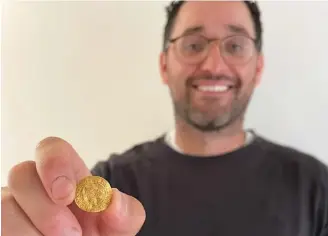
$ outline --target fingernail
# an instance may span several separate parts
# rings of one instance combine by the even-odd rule
[[[72,183],[68,178],[64,176],[60,176],[55,179],[52,185],[52,190],[51,188],[53,198],[57,200],[61,200],[66,198],[70,196],[73,191],[74,188]]]
[[[65,228],[63,232],[63,236],[79,236],[82,234],[75,228]]]

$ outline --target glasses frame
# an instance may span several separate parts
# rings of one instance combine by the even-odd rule
[[[165,52],[167,52],[172,43],[174,47],[175,45],[175,53],[179,56],[177,52],[176,45],[175,43],[179,40],[185,38],[183,37],[193,36],[195,35],[201,37],[207,41],[208,46],[212,43],[216,41],[219,41],[219,45],[220,53],[221,56],[225,61],[227,63],[225,56],[221,54],[221,52],[222,42],[230,38],[237,37],[242,37],[246,38],[251,41],[252,41],[254,49],[253,53],[252,54],[245,62],[239,63],[233,63],[231,64],[238,65],[243,65],[249,63],[258,50],[258,41],[255,39],[251,37],[241,34],[237,34],[231,35],[221,38],[209,38],[203,35],[199,34],[184,34],[172,39],[169,39],[167,44],[165,48]],[[202,63],[207,58],[210,51],[210,50],[209,46],[205,55],[203,59],[198,61],[199,62],[191,63],[186,63],[192,65]]]

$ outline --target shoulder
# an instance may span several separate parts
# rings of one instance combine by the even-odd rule
[[[159,149],[161,149],[163,145],[163,136],[154,139],[139,143],[136,144],[124,151],[120,153],[114,153],[110,154],[108,160],[111,164],[112,165],[119,167],[123,167],[133,165],[135,165],[142,162],[146,162],[157,153],[158,153]]]
[[[124,151],[120,153],[112,153],[104,160],[99,162],[93,167],[91,171],[93,175],[98,175],[106,177],[109,179],[108,175],[116,170],[120,169],[120,170],[128,168],[132,166],[141,165],[147,165],[151,158],[157,153],[159,148],[163,145],[163,135],[152,140],[141,142],[134,145]]]
[[[299,174],[302,175],[308,179],[318,182],[319,180],[320,184],[323,184],[328,191],[328,165],[318,158],[311,154],[300,150],[294,147],[276,142],[263,137],[258,137],[257,141],[262,150],[271,161],[279,165],[283,170],[290,171],[294,171]]]
[[[310,154],[292,147],[276,143],[263,138],[258,138],[259,145],[264,153],[266,153],[265,157],[269,159],[269,163],[278,169],[284,178],[284,182],[296,184],[301,194],[305,194],[301,198],[306,199],[306,203],[311,203],[311,208],[315,215],[317,228],[317,232],[322,232],[317,235],[328,235],[328,165],[316,157]]]

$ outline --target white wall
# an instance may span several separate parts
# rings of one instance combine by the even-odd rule
[[[2,186],[6,184],[8,171],[15,163],[33,158],[34,147],[39,140],[47,136],[59,136],[71,142],[90,167],[98,160],[105,158],[112,152],[124,150],[135,143],[157,136],[172,126],[171,103],[167,89],[161,84],[158,69],[158,56],[161,46],[162,32],[165,21],[164,7],[167,2],[153,2],[149,1],[137,2],[61,2],[24,2],[12,4],[6,3],[4,8],[2,42],[3,63],[2,86]],[[291,145],[314,155],[328,163],[327,139],[328,127],[328,74],[326,69],[328,50],[328,26],[328,2],[262,2],[261,6],[263,13],[266,66],[262,84],[255,95],[248,114],[247,126],[274,140]]]

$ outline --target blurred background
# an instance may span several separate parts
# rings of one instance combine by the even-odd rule
[[[2,54],[1,153],[1,184],[6,185],[8,172],[14,164],[34,158],[34,148],[40,140],[48,136],[58,136],[67,140],[72,144],[90,168],[98,161],[107,158],[110,153],[123,151],[136,144],[157,137],[173,127],[172,108],[168,90],[160,81],[158,57],[161,49],[163,29],[166,20],[164,8],[169,1],[105,1],[93,2],[73,1],[67,2],[59,1],[11,2],[7,1],[2,8]],[[266,61],[262,84],[255,93],[247,115],[246,128],[253,128],[262,135],[272,140],[308,152],[328,164],[327,138],[328,130],[328,74],[327,69],[328,43],[328,2],[300,2],[269,1],[260,3],[264,28],[264,50]]]

